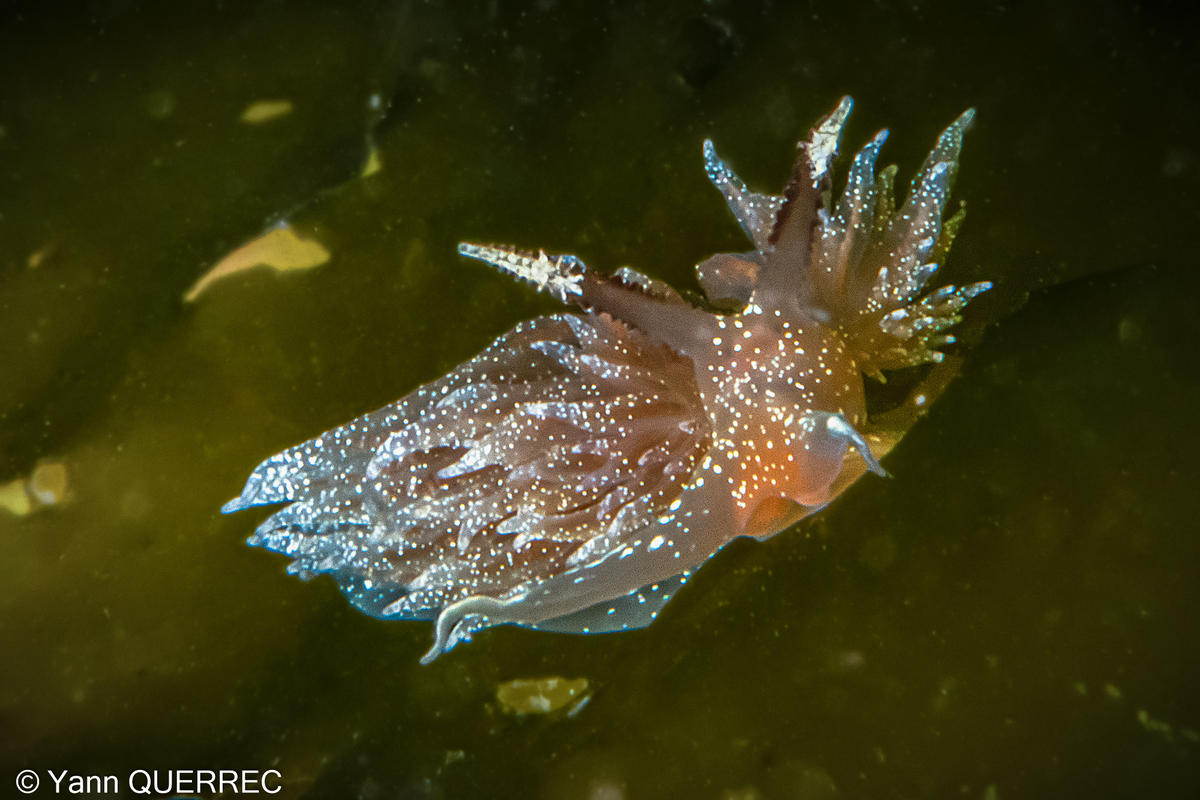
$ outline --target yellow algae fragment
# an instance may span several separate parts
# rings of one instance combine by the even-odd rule
[[[28,494],[40,505],[46,506],[57,505],[69,499],[69,485],[68,472],[65,464],[61,462],[49,461],[39,463],[32,472],[27,483]]]
[[[316,240],[301,239],[288,224],[274,228],[229,253],[196,282],[183,296],[184,302],[192,302],[214,282],[227,276],[260,266],[264,266],[280,271],[309,269],[325,263],[330,257],[330,252]]]
[[[294,107],[292,101],[284,99],[273,99],[256,101],[245,108],[239,118],[242,123],[251,125],[264,123],[292,113]]]
[[[498,685],[496,693],[497,699],[506,710],[518,714],[544,714],[552,712],[572,704],[577,704],[586,698],[589,685],[587,678],[570,679],[556,676],[538,678],[516,679]]]
[[[378,149],[373,142],[368,144],[368,150],[366,159],[360,172],[360,177],[365,178],[378,173],[383,167],[382,161]]]
[[[54,244],[50,243],[42,247],[29,255],[26,263],[28,269],[36,269],[42,265],[54,252],[56,248]]]
[[[32,511],[32,503],[25,489],[25,481],[19,478],[0,486],[0,508],[17,516],[26,516]]]
[[[62,462],[52,461],[44,461],[38,463],[29,476],[15,479],[6,484],[0,486],[0,508],[18,516],[26,516],[42,508],[58,505],[70,499],[70,492],[67,468]]]

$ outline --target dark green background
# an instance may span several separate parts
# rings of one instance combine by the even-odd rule
[[[277,767],[291,798],[589,797],[600,786],[633,798],[1196,797],[1200,792],[1199,544],[1195,523],[1197,379],[1197,26],[1178,3],[792,3],[48,2],[4,6],[0,34],[0,481],[26,473],[39,458],[61,459],[72,473],[74,502],[24,519],[0,512],[0,787],[23,768],[126,774],[130,768]],[[499,628],[422,669],[429,625],[379,622],[353,612],[327,580],[307,585],[283,575],[283,558],[241,546],[259,517],[217,515],[260,458],[400,396],[473,354],[517,321],[553,307],[523,286],[454,255],[458,240],[505,241],[577,254],[598,269],[630,264],[688,290],[693,262],[746,244],[703,173],[699,142],[708,135],[748,182],[772,191],[785,180],[795,140],[845,92],[857,99],[844,150],[891,126],[885,154],[907,180],[941,128],[968,105],[978,108],[956,193],[971,210],[944,277],[998,282],[972,309],[964,374],[886,462],[894,480],[864,479],[821,516],[763,545],[738,541],[703,569],[649,630],[581,638]],[[334,258],[313,272],[233,277],[188,306],[180,295],[223,254],[282,217],[325,242]],[[595,694],[576,717],[508,717],[492,699],[500,681],[549,674],[588,678]],[[294,113],[256,128],[237,122],[250,102],[290,98]],[[358,180],[368,135],[379,145],[384,171]]]

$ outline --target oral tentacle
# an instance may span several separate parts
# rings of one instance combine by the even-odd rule
[[[676,294],[666,297],[652,284],[639,280],[640,274],[631,270],[614,276],[602,276],[591,270],[577,257],[570,255],[549,255],[540,250],[536,252],[503,245],[482,245],[463,243],[458,246],[459,254],[486,262],[507,273],[527,281],[565,304],[574,304],[589,312],[607,314],[632,326],[679,353],[687,354],[706,344],[713,316],[689,304]]]

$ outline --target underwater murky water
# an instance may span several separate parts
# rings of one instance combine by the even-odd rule
[[[0,786],[33,768],[52,795],[49,771],[127,777],[132,769],[278,769],[286,797],[1190,797],[1200,793],[1200,650],[1193,610],[1200,599],[1200,546],[1185,494],[1197,484],[1196,433],[1194,198],[1200,182],[1193,23],[1166,3],[1152,8],[1058,4],[1052,12],[916,3],[901,9],[770,4],[401,3],[186,3],[167,11],[114,1],[5,10],[0,39],[0,501]],[[257,517],[218,515],[260,458],[400,396],[472,355],[515,322],[554,307],[521,285],[454,254],[458,240],[513,241],[576,253],[601,270],[628,264],[688,289],[695,260],[745,245],[701,167],[700,140],[711,135],[748,182],[775,189],[808,125],[844,92],[857,98],[844,151],[890,125],[884,158],[911,175],[940,127],[968,105],[980,109],[955,191],[971,208],[945,277],[998,282],[969,314],[963,374],[885,463],[893,480],[864,479],[820,516],[764,544],[736,541],[702,570],[646,631],[583,638],[500,628],[423,668],[429,625],[379,622],[352,611],[328,580],[306,584],[284,575],[284,558],[242,546]],[[308,269],[244,271],[182,298],[221,257],[283,219],[330,254]],[[536,690],[510,681],[546,675],[577,681]]]

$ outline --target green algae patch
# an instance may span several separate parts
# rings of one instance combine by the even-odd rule
[[[570,679],[556,676],[538,678],[516,679],[501,684],[497,687],[496,696],[502,707],[507,711],[518,715],[535,714],[547,714],[569,706],[575,711],[588,698],[589,683],[586,678]]]

